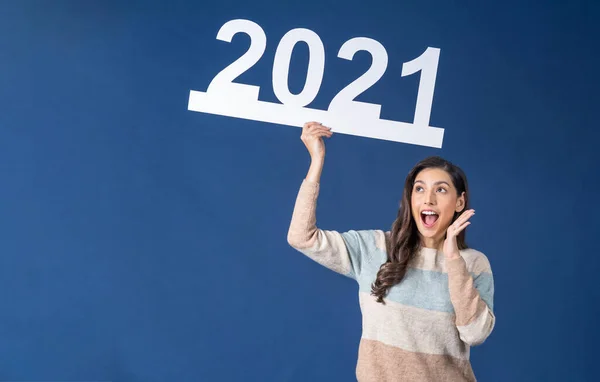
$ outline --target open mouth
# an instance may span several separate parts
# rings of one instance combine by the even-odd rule
[[[423,223],[426,228],[430,228],[434,226],[437,221],[439,217],[439,215],[435,212],[430,210],[426,210],[421,212],[421,219]]]

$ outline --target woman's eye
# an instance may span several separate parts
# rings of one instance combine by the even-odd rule
[[[446,190],[445,189],[440,187],[439,189],[438,187],[438,192],[446,192]]]

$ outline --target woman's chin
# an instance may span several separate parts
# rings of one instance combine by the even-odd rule
[[[440,232],[440,231],[439,227],[435,226],[430,228],[420,225],[418,228],[420,234],[423,239],[432,240],[440,240],[444,238],[444,231]]]
[[[438,229],[439,225],[437,221],[433,224],[429,226],[424,223],[425,222],[420,222],[420,224],[418,224],[418,229],[420,233],[424,236],[431,237],[435,236],[439,230]]]
[[[419,231],[422,237],[425,238],[432,239],[438,236],[438,233],[433,229],[428,229],[423,227],[419,227]]]

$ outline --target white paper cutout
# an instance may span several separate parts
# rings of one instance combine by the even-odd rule
[[[273,89],[281,104],[258,100],[259,86],[235,83],[235,79],[258,62],[266,49],[266,34],[259,25],[249,20],[237,19],[225,23],[218,32],[217,39],[228,42],[238,33],[245,33],[251,37],[250,47],[243,55],[216,75],[205,92],[190,90],[188,110],[225,116],[298,127],[309,121],[318,121],[331,128],[335,133],[339,133],[438,148],[442,147],[444,128],[429,126],[434,91],[440,52],[438,48],[429,47],[418,57],[403,64],[401,77],[421,72],[413,123],[380,119],[381,105],[354,101],[356,97],[378,82],[387,69],[388,57],[384,46],[375,40],[363,37],[354,38],[345,42],[339,50],[338,57],[351,61],[357,51],[368,51],[373,57],[372,65],[366,72],[344,88],[333,98],[327,110],[314,109],[305,107],[315,99],[321,86],[324,73],[325,53],[323,43],[317,34],[309,29],[299,28],[291,30],[283,36],[276,50],[272,73]],[[310,57],[305,86],[299,94],[292,94],[288,87],[289,65],[293,49],[300,40],[308,44]]]

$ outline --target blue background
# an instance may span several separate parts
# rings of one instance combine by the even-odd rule
[[[215,39],[219,27],[233,18],[247,18],[259,24],[267,34],[267,50],[259,62],[236,81],[261,86],[260,100],[276,102],[271,83],[272,62],[278,41],[291,28],[302,27],[316,31],[326,47],[324,84],[311,107],[325,109],[334,94],[369,68],[371,57],[363,51],[352,62],[336,58],[339,46],[357,35],[376,39],[386,47],[390,61],[384,77],[357,100],[382,104],[382,118],[412,121],[419,75],[400,77],[402,63],[419,56],[429,45],[441,51],[430,125],[446,129],[442,150],[340,134],[327,141],[327,156],[318,208],[318,226],[334,230],[389,228],[396,214],[405,175],[418,160],[437,153],[461,165],[469,178],[476,215],[467,235],[470,245],[488,255],[495,275],[497,327],[484,345],[472,348],[473,369],[481,381],[589,381],[595,379],[598,326],[598,164],[599,7],[591,1],[466,3],[453,1],[405,2],[237,2],[3,1],[0,9],[0,380],[224,381],[353,381],[361,324],[356,283],[325,269],[288,247],[286,236],[295,198],[310,161],[297,128],[187,111],[189,90],[205,91],[213,76],[247,50],[249,38],[238,34],[230,44]],[[308,48],[300,43],[294,52],[290,74],[290,91],[299,93],[304,83]]]

